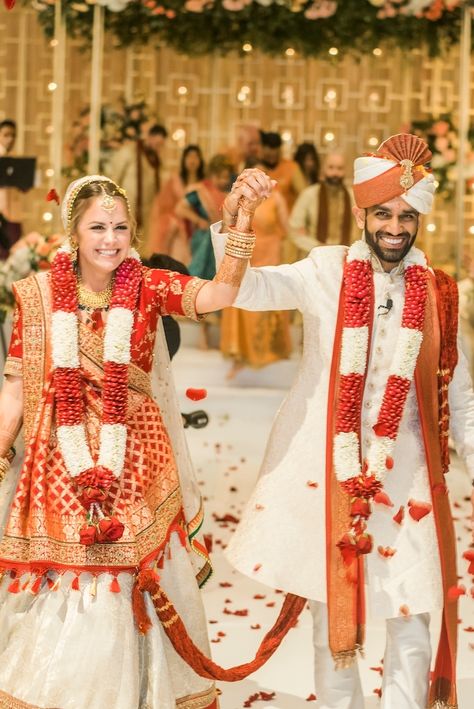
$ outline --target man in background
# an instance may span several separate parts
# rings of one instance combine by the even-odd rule
[[[162,155],[168,133],[164,126],[147,122],[142,124],[140,139],[126,142],[112,157],[109,164],[108,173],[113,180],[124,188],[127,193],[132,211],[136,214],[138,228],[144,236],[146,243],[146,234],[150,212],[153,201],[161,186]]]
[[[0,259],[5,260],[8,256],[11,246],[22,236],[22,229],[21,220],[22,216],[21,193],[16,188],[10,187],[0,187]],[[12,155],[16,139],[16,123],[12,120],[6,119],[0,122],[0,157],[4,157]]]
[[[323,178],[321,182],[307,187],[299,196],[290,215],[290,238],[299,250],[299,257],[304,257],[316,246],[327,244],[332,245],[349,245],[353,239],[354,225],[352,218],[352,196],[344,184],[345,172],[345,159],[342,153],[332,152],[325,157],[323,172]]]
[[[256,126],[248,124],[239,126],[237,131],[236,140],[236,144],[225,150],[223,152],[232,164],[235,176],[241,173],[243,169],[255,166],[260,159],[262,146],[260,130]]]

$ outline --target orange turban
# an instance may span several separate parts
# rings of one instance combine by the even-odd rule
[[[354,164],[354,180],[353,189],[355,201],[358,207],[365,208],[386,202],[400,196],[418,212],[426,214],[431,210],[435,189],[435,181],[433,175],[423,166],[431,159],[432,154],[424,140],[417,136],[404,133],[392,136],[381,144],[375,154],[357,158]]]

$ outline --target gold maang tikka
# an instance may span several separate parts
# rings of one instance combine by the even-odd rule
[[[117,205],[114,197],[106,193],[104,188],[101,185],[103,196],[100,205],[105,211],[109,212],[113,212],[116,208]]]

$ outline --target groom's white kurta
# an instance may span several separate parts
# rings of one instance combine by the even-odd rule
[[[326,602],[326,554],[325,493],[327,400],[335,330],[343,268],[347,248],[340,246],[314,248],[306,259],[290,265],[247,269],[235,306],[254,311],[300,309],[304,322],[304,347],[299,371],[293,386],[278,412],[267,447],[259,480],[227,551],[230,562],[240,571],[268,585],[318,601]],[[400,606],[407,606],[411,614],[435,610],[443,606],[440,563],[433,513],[416,522],[407,514],[400,526],[391,519],[402,504],[408,513],[407,500],[432,502],[414,385],[412,383],[394,452],[394,467],[388,474],[384,486],[395,507],[374,504],[368,527],[374,538],[374,551],[366,557],[368,610],[373,615],[386,618],[400,615]],[[372,427],[376,421],[400,327],[404,300],[404,276],[400,267],[387,274],[374,262],[375,313],[367,380],[363,399],[361,444],[363,456],[374,435]],[[474,471],[474,396],[465,360],[461,352],[449,393],[451,412],[451,432],[461,456],[465,457],[470,471]],[[213,239],[217,262],[222,261],[226,236],[219,233],[220,224],[213,226]],[[394,305],[387,314],[376,315],[378,306],[386,303],[389,295]],[[378,546],[394,548],[396,552],[392,558],[384,558],[377,551]]]

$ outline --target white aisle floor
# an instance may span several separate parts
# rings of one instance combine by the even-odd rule
[[[211,416],[208,428],[188,431],[188,441],[206,505],[205,533],[212,534],[214,575],[203,590],[213,657],[219,664],[228,667],[251,659],[264,633],[272,625],[284,597],[278,592],[245,577],[231,568],[222,552],[240,517],[243,508],[255,483],[274,416],[298,368],[297,360],[275,364],[260,372],[243,371],[231,385],[224,378],[228,367],[216,349],[205,352],[184,345],[173,362],[174,376],[183,412],[203,408]],[[221,683],[221,709],[237,709],[248,706],[265,709],[302,709],[319,704],[314,699],[312,667],[311,619],[309,613],[305,611],[276,654],[262,669],[246,680],[235,684]],[[460,709],[474,709],[474,599],[461,598],[459,628],[459,660],[458,665]],[[385,640],[384,623],[369,623],[367,629],[366,656],[360,665],[367,708],[375,709],[380,704],[376,692],[381,686],[380,672]],[[449,476],[459,553],[468,548],[469,478],[457,460]],[[187,387],[206,388],[208,393],[206,400],[196,404],[185,397]],[[458,572],[464,576],[461,582],[468,588],[467,563],[460,559]],[[433,644],[436,645],[438,618],[432,618]]]

